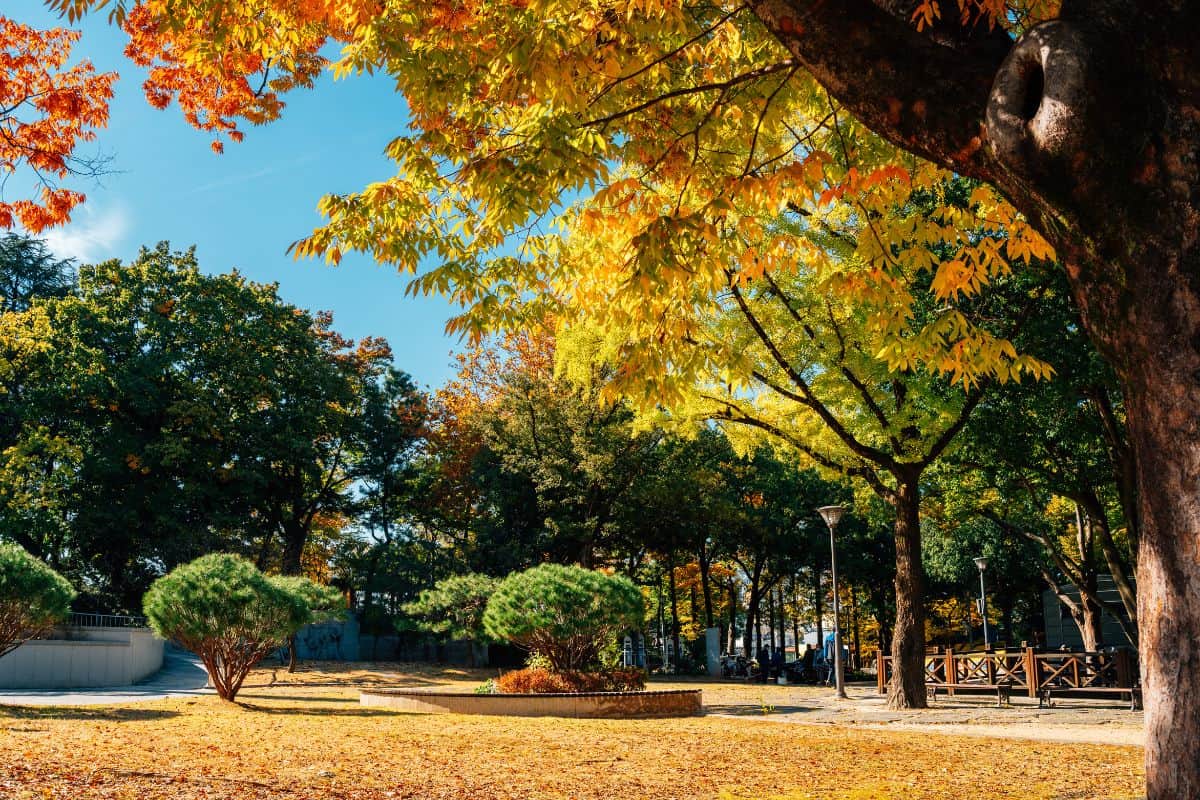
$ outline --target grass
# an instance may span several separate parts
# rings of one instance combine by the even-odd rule
[[[358,706],[358,688],[375,685],[475,687],[482,677],[464,670],[408,669],[395,675],[395,664],[365,669],[306,670],[294,675],[257,671],[234,705],[210,696],[143,703],[120,707],[0,708],[0,798],[7,800],[214,800],[241,798],[325,800],[560,798],[836,798],[862,800],[901,798],[1041,798],[1135,798],[1141,787],[1141,751],[1135,748],[1060,744],[769,722],[713,716],[673,720],[572,720],[401,714]],[[777,687],[705,686],[707,701],[758,708],[783,694],[763,694]]]

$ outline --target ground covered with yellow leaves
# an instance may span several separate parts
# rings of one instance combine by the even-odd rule
[[[254,673],[235,705],[211,696],[164,700],[116,707],[0,707],[0,797],[4,800],[220,800],[239,798],[335,800],[557,798],[602,799],[621,798],[839,798],[861,800],[912,798],[1043,798],[1137,798],[1142,783],[1141,750],[1130,747],[1075,745],[827,725],[763,724],[774,708],[766,689],[705,687],[707,701],[744,706],[746,717],[710,716],[670,720],[582,720],[402,714],[358,705],[358,689],[372,685],[475,685],[480,675],[450,671],[397,669],[394,665],[365,670],[309,669],[294,675],[268,670]]]

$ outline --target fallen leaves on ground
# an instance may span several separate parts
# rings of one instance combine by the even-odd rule
[[[7,800],[331,800],[579,798],[738,798],[873,800],[982,797],[993,799],[1131,798],[1138,795],[1142,783],[1141,751],[1135,748],[1061,744],[795,724],[773,724],[715,716],[667,720],[586,720],[402,714],[358,705],[359,688],[381,685],[473,687],[483,673],[381,664],[350,669],[327,666],[294,674],[269,669],[256,671],[234,705],[212,696],[165,700],[118,707],[0,708],[0,798]],[[762,689],[715,689],[724,701],[758,704]]]

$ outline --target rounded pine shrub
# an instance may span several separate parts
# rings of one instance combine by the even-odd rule
[[[156,581],[144,597],[144,611],[153,629],[162,637],[176,641],[200,656],[220,697],[233,701],[250,669],[295,634],[302,626],[317,619],[328,618],[341,600],[336,592],[300,577],[268,577],[243,558],[228,554],[210,554],[179,567]]]
[[[643,598],[637,587],[626,578],[573,566],[546,564],[506,577],[489,600],[483,618],[485,630],[494,638],[511,642],[543,657],[555,672],[580,671],[599,666],[600,652],[621,634],[640,625],[643,614]]]
[[[18,545],[0,543],[0,658],[23,643],[44,633],[67,616],[76,593],[68,581],[51,568]]]

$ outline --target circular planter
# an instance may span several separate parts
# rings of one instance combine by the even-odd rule
[[[535,717],[545,716],[585,718],[642,718],[691,716],[701,713],[703,708],[701,690],[540,694],[479,694],[464,692],[404,689],[371,689],[360,692],[360,703],[364,706],[382,707],[409,713],[444,713]]]

